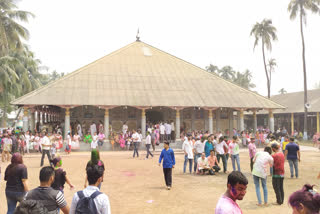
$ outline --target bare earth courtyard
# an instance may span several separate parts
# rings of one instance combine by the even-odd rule
[[[144,160],[146,152],[141,150],[140,159],[132,159],[132,151],[128,152],[101,152],[101,158],[106,166],[106,171],[104,180],[101,190],[109,196],[112,214],[127,214],[153,213],[157,214],[200,213],[214,213],[215,206],[219,198],[224,192],[226,188],[227,175],[220,173],[215,176],[206,175],[206,176],[183,174],[183,154],[180,152],[176,152],[176,166],[173,172],[173,188],[169,191],[164,188],[164,180],[162,170],[157,164],[160,152],[156,152],[154,159]],[[285,202],[282,206],[272,205],[276,200],[271,181],[271,176],[267,179],[269,199],[269,206],[260,208],[256,206],[257,202],[255,190],[249,167],[249,158],[247,150],[241,150],[240,156],[241,164],[241,169],[247,177],[249,181],[246,195],[243,201],[238,202],[244,213],[269,213],[280,214],[292,213],[291,208],[287,204],[288,196],[294,191],[301,188],[305,183],[316,184],[320,182],[316,177],[320,170],[318,165],[320,154],[317,150],[309,147],[303,147],[299,169],[300,179],[290,179],[289,167],[287,161],[285,164],[285,179],[284,184],[285,198]],[[68,156],[62,154],[63,162],[63,167],[67,172],[68,177],[75,186],[75,190],[70,190],[68,186],[65,186],[65,197],[70,206],[74,192],[83,189],[85,174],[85,166],[90,157],[90,152],[74,152]],[[39,184],[40,156],[38,153],[24,156],[24,162],[28,169],[28,180],[29,188],[33,189]],[[0,213],[5,214],[7,208],[5,194],[5,184],[3,177],[7,163],[1,163],[0,201]],[[229,158],[228,163],[228,171],[232,169],[231,161]],[[48,165],[47,158],[44,163]]]

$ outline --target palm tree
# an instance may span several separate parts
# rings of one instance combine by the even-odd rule
[[[223,78],[227,80],[231,80],[234,79],[235,76],[235,72],[231,66],[224,66],[223,68],[217,71],[219,75]]]
[[[269,84],[270,92],[271,90],[272,74],[274,71],[275,73],[275,68],[277,65],[276,60],[273,58],[272,58],[268,60],[268,64],[267,65],[269,72],[269,76],[270,80]]]
[[[210,65],[206,67],[206,69],[207,71],[212,73],[217,74],[218,70],[219,70],[218,66],[217,66],[210,64]]]
[[[250,34],[251,36],[254,35],[255,39],[254,45],[254,49],[258,44],[261,39],[264,68],[267,80],[268,98],[270,98],[270,78],[268,73],[267,68],[265,57],[265,48],[270,51],[272,50],[272,46],[271,42],[277,40],[276,29],[272,24],[272,21],[269,19],[265,19],[260,23],[256,23],[253,27]]]
[[[21,39],[27,40],[29,37],[29,31],[17,22],[27,22],[29,17],[34,15],[30,13],[25,11],[17,10],[16,1],[14,0],[0,0],[0,88],[3,90],[0,94],[0,103],[2,104],[3,112],[3,126],[6,127],[6,123],[7,111],[9,107],[9,103],[13,96],[19,94],[22,84],[16,84],[16,82],[19,78],[18,72],[16,70],[19,66],[23,67],[19,61],[13,55],[14,52],[18,52],[22,51],[24,47]]]
[[[306,106],[308,102],[307,91],[307,79],[305,53],[305,45],[303,29],[303,23],[306,24],[306,11],[309,10],[313,13],[318,13],[319,11],[320,0],[291,0],[288,6],[288,10],[290,13],[290,19],[293,20],[296,18],[298,13],[299,13],[300,21],[300,31],[302,43],[302,56],[303,66],[304,86],[304,139],[308,138],[307,137],[307,116],[308,110]]]
[[[0,12],[1,10],[0,17],[0,56],[7,55],[10,50],[20,50],[24,47],[21,41],[21,38],[28,40],[29,36],[28,30],[18,23],[16,20],[20,22],[28,22],[28,18],[35,16],[31,13],[26,11],[17,10],[16,1],[14,0],[0,0]]]
[[[234,79],[231,81],[238,85],[242,87],[250,90],[251,89],[256,87],[256,85],[255,84],[251,82],[252,78],[252,73],[247,69],[246,71],[242,73],[240,72],[236,72]]]
[[[277,93],[284,94],[288,92],[283,88],[282,88],[278,91],[279,92]]]

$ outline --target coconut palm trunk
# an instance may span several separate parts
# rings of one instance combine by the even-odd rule
[[[307,92],[307,79],[306,68],[305,51],[305,46],[303,30],[303,15],[302,8],[299,9],[301,9],[300,14],[300,28],[302,43],[302,53],[303,67],[304,85],[304,138],[306,141],[307,137],[307,119],[308,109],[307,109],[305,104],[308,103]]]
[[[270,98],[270,81],[267,69],[265,57],[264,42],[262,39],[262,48],[263,60],[265,72],[266,74],[267,82],[268,98]]]

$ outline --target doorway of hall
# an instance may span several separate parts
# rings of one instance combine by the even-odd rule
[[[163,113],[159,111],[153,110],[149,111],[147,111],[146,114],[146,120],[151,123],[154,124],[156,124],[160,122],[161,121],[163,121]]]

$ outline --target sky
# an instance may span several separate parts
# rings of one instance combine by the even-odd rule
[[[274,25],[277,29],[278,41],[273,42],[272,52],[266,52],[266,59],[275,58],[277,62],[277,66],[272,76],[271,95],[277,94],[282,87],[288,92],[303,91],[302,53],[299,20],[290,21],[287,9],[289,0],[192,0],[134,0],[23,0],[18,3],[19,9],[32,12],[36,17],[31,19],[28,24],[22,24],[30,31],[29,45],[43,65],[48,66],[50,71],[69,73],[135,41],[137,31],[139,27],[141,41],[151,45],[203,68],[212,63],[220,68],[226,65],[230,65],[237,71],[243,71],[248,68],[253,74],[253,81],[256,85],[255,91],[267,96],[266,78],[263,65],[261,43],[253,50],[254,38],[249,35],[254,24],[261,21],[265,18],[272,19]],[[320,79],[320,15],[308,13],[305,31],[306,57],[308,89],[313,89]]]

